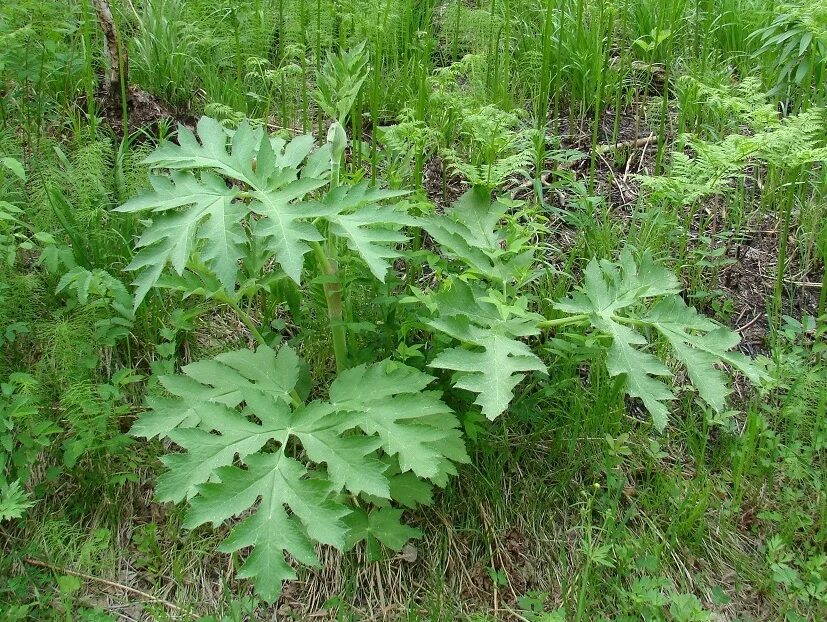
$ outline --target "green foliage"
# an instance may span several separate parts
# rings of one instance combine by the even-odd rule
[[[490,193],[480,186],[471,189],[441,215],[426,218],[422,224],[428,232],[440,245],[442,251],[449,257],[465,264],[469,273],[476,278],[484,278],[503,285],[523,281],[534,260],[533,251],[528,245],[528,237],[524,230],[502,227],[501,222],[510,206],[505,199],[490,201]]]
[[[396,550],[418,531],[399,525],[401,511],[383,508],[368,516],[339,493],[390,499],[393,480],[386,473],[390,460],[399,465],[395,479],[409,472],[443,486],[455,469],[452,463],[467,461],[456,418],[434,393],[423,391],[433,378],[407,366],[386,362],[353,368],[342,373],[329,387],[329,401],[300,402],[296,392],[300,368],[298,356],[286,345],[277,352],[264,346],[257,349],[229,352],[185,366],[182,375],[162,377],[161,383],[174,398],[151,397],[148,403],[151,409],[134,423],[132,434],[145,437],[164,436],[186,451],[163,458],[168,470],[158,482],[158,497],[165,502],[189,499],[190,506],[185,525],[192,528],[207,522],[218,524],[255,506],[254,511],[235,527],[220,548],[227,553],[253,546],[238,576],[252,578],[259,596],[271,602],[279,597],[282,581],[297,578],[284,554],[312,567],[319,563],[312,546],[317,542],[341,549],[366,538],[375,538]]]
[[[3,157],[0,161],[4,168],[5,168],[24,182],[26,181],[26,174],[22,163],[17,159],[10,157]]]
[[[109,382],[103,383],[76,381],[61,394],[61,404],[66,416],[64,432],[68,433],[61,446],[63,465],[68,469],[73,469],[76,465],[105,456],[116,458],[123,456],[127,447],[133,441],[114,426],[120,418],[126,416],[130,411],[130,405],[126,402],[128,386],[140,381],[142,377],[134,374],[132,370],[124,369],[114,373]],[[112,476],[108,483],[121,484],[127,481],[135,481],[134,473]]]
[[[719,412],[724,409],[727,391],[724,374],[715,366],[726,363],[741,372],[756,384],[766,377],[744,354],[730,351],[741,341],[738,334],[699,314],[679,296],[680,288],[677,280],[671,272],[655,264],[648,253],[644,253],[638,262],[627,247],[622,253],[618,265],[606,260],[589,262],[585,272],[584,285],[566,299],[555,304],[556,310],[587,319],[591,326],[612,340],[607,352],[606,364],[610,377],[623,376],[625,393],[641,400],[652,418],[655,428],[662,433],[668,422],[667,402],[675,398],[672,390],[660,378],[672,376],[669,368],[655,355],[645,349],[648,344],[647,338],[639,329],[654,329],[669,343],[675,356],[686,369],[689,377],[701,397],[710,407]]]
[[[27,374],[18,373],[12,375],[7,382],[0,383],[0,522],[20,517],[33,503],[31,496],[23,487],[30,475],[40,452],[51,444],[51,438],[60,431],[52,422],[38,418],[39,411],[36,402],[31,393],[36,380]]]
[[[650,55],[656,51],[661,45],[671,37],[671,31],[667,29],[665,30],[660,30],[655,28],[648,34],[638,38],[633,43],[639,47],[645,54]]]
[[[96,339],[102,344],[111,346],[128,336],[134,321],[133,300],[123,283],[102,269],[90,271],[80,266],[76,266],[64,274],[58,282],[56,293],[66,292],[72,295],[77,305],[103,309],[103,316],[94,323]]]
[[[532,161],[533,155],[531,143],[524,133],[515,130],[519,122],[519,118],[515,112],[506,112],[492,105],[479,107],[458,100],[458,137],[467,147],[467,151],[461,154],[450,148],[443,149],[442,154],[449,165],[473,186],[481,186],[491,190],[502,185],[511,176],[520,171],[525,178],[529,176],[526,170]]]
[[[38,234],[32,232],[30,227],[21,218],[24,213],[22,209],[6,201],[0,201],[0,258],[5,267],[10,268],[14,267],[18,260],[20,251],[30,250],[34,247],[33,238]]]
[[[461,342],[464,346],[443,350],[429,364],[433,367],[459,372],[453,386],[479,394],[475,403],[480,406],[484,415],[492,420],[504,412],[513,398],[513,388],[531,371],[546,373],[546,366],[519,338],[540,334],[538,324],[542,317],[523,308],[500,304],[495,290],[485,292],[456,279],[444,290],[432,297],[429,302],[435,307],[437,317],[428,321],[429,327]]]
[[[164,119],[115,142],[110,126],[113,110],[99,105],[103,41],[91,3],[21,0],[0,7],[0,517],[2,528],[0,618],[58,620],[111,618],[85,606],[97,583],[23,564],[28,556],[115,582],[124,563],[143,590],[163,595],[184,611],[237,621],[255,617],[258,600],[232,578],[215,582],[216,540],[268,600],[276,599],[282,578],[310,574],[279,606],[279,617],[312,617],[324,591],[334,596],[322,607],[341,620],[369,616],[407,601],[410,620],[515,616],[530,620],[699,620],[744,614],[742,594],[761,593],[770,619],[824,618],[824,405],[823,319],[791,319],[815,305],[821,273],[825,152],[823,2],[776,6],[767,0],[583,2],[346,0],[148,0],[112,3],[119,34],[130,50],[129,125],[157,112],[152,95],[184,121],[212,115],[166,143],[170,129]],[[771,385],[757,400],[744,388],[738,412],[726,408],[726,375],[733,369],[764,379],[734,348],[772,351]],[[761,295],[768,238],[796,247],[777,261],[778,319],[764,339]],[[623,392],[675,422],[657,442],[625,415]],[[331,545],[360,552],[343,558],[335,585],[299,566],[319,564]],[[145,499],[159,453],[167,468],[158,481],[158,498],[190,505],[181,513]],[[111,593],[106,606],[128,617],[173,618],[164,603],[119,610]],[[611,256],[627,240],[650,252],[614,263],[583,258]],[[448,486],[465,457],[459,425],[474,443],[474,465]],[[555,146],[587,150],[591,133],[592,171]],[[158,432],[159,442],[135,443],[122,432],[137,419],[134,431]],[[307,132],[333,120],[327,144],[316,150]],[[743,332],[746,343],[688,305],[690,301]],[[700,397],[674,400],[676,384],[694,384]],[[604,146],[655,134],[644,148]],[[221,525],[181,536],[179,523]],[[415,191],[404,203],[380,185]],[[743,581],[737,590],[719,582],[733,570]],[[759,271],[735,265],[761,252]],[[686,282],[650,260],[664,256]],[[364,560],[384,562],[367,573],[355,567]],[[136,297],[123,283],[137,272]]]
[[[770,56],[776,83],[769,93],[776,94],[791,86],[814,85],[817,89],[824,78],[827,65],[827,7],[821,1],[801,4],[784,4],[775,9],[778,13],[771,24],[756,31],[751,37],[760,39],[761,45],[755,56],[765,55]]]
[[[342,126],[346,124],[363,84],[368,76],[370,69],[368,65],[368,53],[365,47],[365,40],[347,51],[342,50],[339,54],[335,55],[329,52],[325,63],[317,77],[317,85],[316,102],[327,116],[335,120]]]
[[[8,520],[22,517],[26,509],[32,506],[33,504],[28,495],[22,488],[19,479],[7,484],[4,478],[0,480],[0,522]]]
[[[435,154],[438,149],[440,141],[440,132],[424,121],[416,119],[415,111],[408,108],[402,111],[394,125],[379,128],[381,141],[385,148],[385,158],[389,161],[386,174],[390,177],[398,173],[415,178],[419,175],[421,180],[422,168],[425,160]]]
[[[79,4],[65,5],[24,0],[4,7],[0,17],[0,77],[8,86],[3,95],[3,106],[0,110],[17,110],[22,118],[30,114],[47,113],[51,116],[52,110],[68,102],[66,96],[88,81],[83,55],[74,48],[79,43],[76,25],[80,10]]]
[[[381,558],[381,551],[380,544],[394,551],[400,551],[409,540],[421,537],[422,531],[406,526],[400,522],[403,510],[386,507],[381,507],[369,513],[359,508],[355,509],[345,518],[349,528],[348,537],[348,548],[355,546],[358,542],[365,541],[369,560],[376,561]]]
[[[777,123],[778,114],[775,106],[769,102],[767,94],[762,88],[760,80],[748,77],[732,85],[728,80],[729,76],[722,76],[719,82],[701,78],[691,75],[684,75],[676,79],[677,96],[680,103],[682,120],[695,128],[695,132],[702,136],[707,132],[713,132],[719,139],[722,132],[738,133],[742,125],[747,124],[753,131],[760,131]]]
[[[199,32],[186,22],[185,3],[178,0],[147,0],[140,4],[140,13],[136,14],[135,35],[130,38],[129,58],[132,76],[153,93],[174,105],[185,105],[197,88],[199,72],[202,68],[201,55],[181,53],[180,49],[197,46]]]
[[[248,260],[254,244],[274,254],[285,274],[299,284],[306,256],[313,244],[325,240],[315,222],[326,220],[380,279],[389,266],[385,260],[396,255],[390,246],[404,238],[387,226],[402,225],[410,220],[393,209],[378,209],[377,203],[404,194],[359,184],[334,188],[319,200],[311,200],[309,194],[328,184],[331,151],[325,147],[311,153],[313,141],[311,136],[298,136],[288,143],[244,122],[234,131],[225,129],[219,122],[204,116],[198,123],[198,139],[186,127],[179,128],[179,144],[165,143],[144,161],[152,167],[171,170],[171,175],[152,177],[153,190],[125,203],[117,211],[153,214],[153,219],[138,241],[140,249],[128,269],[138,271],[136,307],[157,282],[167,264],[180,276],[195,253],[217,277],[226,292],[234,293],[238,279],[238,260]]]
[[[670,201],[690,205],[710,196],[731,193],[735,187],[733,182],[745,176],[745,170],[750,163],[757,162],[776,167],[792,168],[824,161],[827,157],[827,142],[825,130],[827,126],[827,113],[822,109],[814,109],[781,119],[775,115],[765,120],[762,112],[758,117],[762,130],[749,135],[738,133],[729,134],[720,141],[705,141],[689,135],[684,137],[684,142],[694,153],[694,158],[681,151],[675,151],[668,175],[650,176],[637,176],[643,187],[650,191],[653,199]],[[751,108],[744,112],[748,120],[753,116]]]

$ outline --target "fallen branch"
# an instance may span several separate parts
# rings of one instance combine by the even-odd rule
[[[652,143],[657,144],[659,138],[655,134],[651,134],[648,136],[621,142],[611,145],[599,145],[595,150],[597,154],[605,154],[615,150],[645,147]]]
[[[180,607],[168,601],[138,589],[106,579],[71,570],[36,559],[27,557],[23,560],[28,564],[37,567],[48,569],[58,573],[77,577],[82,579],[99,583],[128,592],[141,597],[148,601],[160,604],[182,615],[187,615],[187,612]]]
[[[745,331],[752,326],[762,318],[765,314],[758,314],[751,320],[744,325],[736,328],[736,332],[741,332]]]

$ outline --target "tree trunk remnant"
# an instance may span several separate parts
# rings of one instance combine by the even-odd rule
[[[105,84],[113,104],[119,105],[125,88],[128,86],[128,62],[126,50],[122,44],[117,32],[111,9],[107,0],[92,0],[98,19],[99,24],[104,35],[104,55],[108,65],[104,73]]]

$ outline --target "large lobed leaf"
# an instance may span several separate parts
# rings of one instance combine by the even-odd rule
[[[169,174],[151,176],[151,189],[115,209],[147,216],[146,227],[137,242],[138,251],[128,269],[137,272],[135,307],[157,283],[168,265],[180,276],[197,252],[203,264],[215,274],[224,290],[232,294],[236,288],[240,261],[246,259],[254,235],[258,247],[273,253],[285,274],[299,284],[301,280],[305,256],[314,244],[325,240],[315,221],[328,219],[332,233],[345,239],[350,249],[362,257],[374,275],[382,281],[390,265],[387,260],[398,256],[395,246],[407,239],[398,229],[416,222],[399,210],[379,203],[406,193],[370,187],[367,182],[335,188],[316,201],[310,198],[328,183],[331,160],[329,144],[313,152],[312,136],[298,136],[288,143],[244,122],[234,131],[228,130],[215,120],[204,116],[197,124],[197,135],[183,125],[178,128],[178,143],[163,142],[144,162]]]
[[[441,351],[429,366],[461,372],[454,385],[477,394],[475,402],[492,421],[506,410],[514,396],[513,390],[524,378],[526,373],[533,371],[546,373],[546,366],[519,338],[538,334],[541,316],[529,313],[514,317],[504,317],[493,303],[484,300],[485,294],[459,279],[455,279],[450,286],[434,297],[434,303],[438,316],[427,322],[431,327],[456,339],[465,345]]]
[[[361,365],[343,372],[330,386],[330,402],[339,413],[350,413],[350,418],[365,434],[378,436],[382,441],[382,448],[385,453],[396,458],[402,472],[411,471],[419,477],[431,480],[439,485],[447,484],[447,476],[457,474],[453,463],[468,461],[457,419],[439,397],[439,393],[423,390],[434,378],[411,367],[386,362],[371,366]]]
[[[415,369],[388,362],[353,368],[341,374],[330,387],[330,400],[300,404],[295,392],[300,362],[294,351],[285,345],[277,352],[267,347],[230,352],[185,366],[182,374],[161,377],[162,386],[174,397],[149,397],[149,410],[136,420],[131,433],[142,437],[167,437],[184,451],[163,457],[167,471],[159,478],[157,491],[160,501],[190,501],[185,525],[190,528],[209,522],[214,525],[243,514],[249,515],[234,527],[221,547],[226,553],[253,546],[239,574],[252,580],[260,596],[272,602],[279,596],[282,581],[296,577],[288,559],[316,566],[315,542],[340,547],[369,536],[396,548],[402,537],[418,533],[398,524],[400,512],[388,509],[365,524],[350,517],[354,509],[340,501],[342,491],[372,499],[390,499],[396,492],[402,504],[409,506],[430,500],[429,489],[418,484],[420,476],[440,485],[455,471],[454,463],[468,461],[456,417],[434,392],[424,391],[433,378]]]
[[[508,208],[502,201],[491,201],[490,191],[477,185],[468,191],[441,215],[429,217],[423,221],[423,226],[448,256],[465,264],[472,273],[500,283],[510,282],[533,261],[532,250],[524,250],[519,240],[510,240],[507,228],[502,226],[501,222]],[[516,253],[511,247],[517,247]]]
[[[655,428],[662,432],[669,420],[667,402],[675,398],[673,391],[662,379],[671,377],[672,373],[666,365],[647,349],[649,342],[639,328],[652,328],[665,337],[676,357],[685,366],[688,375],[703,400],[716,411],[723,411],[728,393],[725,374],[718,368],[719,364],[727,364],[742,372],[754,382],[758,382],[765,376],[745,355],[729,351],[741,341],[738,334],[701,315],[678,295],[680,287],[674,274],[654,262],[647,252],[637,262],[629,248],[622,250],[619,264],[593,260],[587,266],[583,286],[566,299],[555,304],[558,310],[571,314],[586,315],[593,327],[612,338],[605,363],[611,377],[623,376],[626,394],[640,399],[652,417]]]
[[[323,203],[336,208],[327,219],[330,223],[332,233],[345,240],[349,248],[360,255],[374,276],[383,282],[390,267],[388,260],[402,256],[396,247],[409,239],[399,231],[400,227],[417,225],[418,221],[394,205],[380,205],[381,201],[406,195],[407,191],[385,190],[370,185],[365,181],[352,186],[339,186],[324,196]]]
[[[320,177],[299,176],[301,166],[313,148],[312,136],[300,136],[289,142],[268,135],[260,128],[253,129],[244,121],[235,132],[228,131],[216,120],[203,116],[197,126],[197,136],[185,126],[179,126],[178,143],[164,142],[144,161],[155,168],[168,169],[171,175],[151,177],[152,190],[142,194],[116,209],[123,212],[148,213],[152,219],[136,244],[140,249],[128,269],[138,271],[136,307],[157,282],[164,268],[169,265],[180,275],[195,250],[199,250],[202,258],[228,292],[235,290],[239,260],[245,256],[248,239],[244,223],[253,211],[265,217],[256,224],[255,232],[275,254],[289,276],[299,282],[303,255],[310,249],[305,242],[323,239],[314,226],[300,220],[323,215],[317,204],[301,204],[303,197],[327,184],[323,169],[311,156],[306,166]]]

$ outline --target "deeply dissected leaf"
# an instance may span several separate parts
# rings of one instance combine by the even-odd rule
[[[4,481],[2,473],[0,471],[0,524],[4,521],[22,517],[26,510],[34,504],[29,495],[23,488],[20,481],[16,480],[8,484]]]
[[[238,576],[252,579],[260,596],[271,603],[279,597],[283,580],[297,578],[285,557],[285,552],[301,563],[314,566],[319,564],[313,548],[313,541],[343,549],[348,528],[342,520],[351,510],[331,498],[331,487],[324,480],[306,477],[309,472],[302,464],[281,452],[264,454],[257,453],[247,457],[245,469],[235,466],[224,466],[216,472],[220,481],[203,485],[193,500],[185,523],[191,529],[207,522],[217,526],[227,519],[243,513],[260,500],[256,510],[233,529],[221,546],[222,552],[234,552],[248,546],[254,547],[242,566]]]
[[[170,431],[166,436],[187,452],[167,455],[161,460],[169,470],[159,478],[156,490],[159,500],[178,502],[197,494],[199,485],[208,481],[219,467],[231,465],[237,457],[243,461],[248,455],[259,452],[270,439],[286,442],[289,410],[284,404],[276,403],[264,424],[259,424],[240,414],[234,409],[217,405],[201,415],[198,428],[180,428]]]
[[[347,489],[354,495],[364,493],[383,498],[390,497],[388,481],[385,475],[386,465],[377,459],[375,452],[382,444],[382,439],[351,434],[344,436],[340,433],[354,428],[359,423],[353,418],[347,417],[333,405],[314,402],[307,406],[297,409],[291,425],[292,433],[298,438],[311,460],[319,464],[326,464],[330,480],[338,490]]]
[[[725,374],[715,365],[720,362],[725,363],[741,372],[754,383],[760,383],[764,376],[746,355],[731,351],[740,341],[738,334],[721,326],[700,314],[676,295],[660,301],[650,309],[642,319],[660,332],[669,342],[676,356],[685,366],[690,378],[703,400],[719,413],[726,408],[725,400],[728,393]]]
[[[150,289],[158,284],[167,265],[181,277],[195,258],[214,273],[224,290],[232,296],[237,286],[240,260],[248,267],[256,264],[255,253],[272,253],[285,274],[297,283],[301,282],[305,254],[325,239],[317,225],[319,220],[328,219],[332,233],[345,239],[349,247],[364,259],[375,276],[382,280],[389,266],[388,259],[399,256],[394,246],[408,239],[398,229],[415,221],[394,207],[378,205],[382,201],[400,196],[406,192],[381,190],[364,182],[352,186],[342,185],[315,200],[310,197],[328,184],[331,162],[330,144],[314,152],[312,135],[298,136],[288,143],[244,122],[233,132],[214,120],[204,116],[197,125],[197,135],[183,125],[179,128],[178,143],[164,142],[144,162],[170,173],[151,177],[152,189],[115,209],[148,216],[145,230],[136,243],[140,249],[127,269],[137,272],[135,305],[139,305]],[[178,286],[187,284],[179,279]]]
[[[640,399],[651,415],[656,429],[662,432],[668,421],[667,402],[675,398],[671,388],[661,379],[672,375],[668,367],[647,349],[649,342],[639,329],[649,327],[663,335],[671,346],[677,359],[685,366],[689,377],[706,403],[718,412],[725,408],[726,378],[717,365],[729,364],[757,382],[765,377],[748,358],[732,350],[740,340],[737,334],[699,314],[678,296],[680,289],[675,275],[654,262],[647,252],[637,262],[628,247],[621,254],[619,265],[604,261],[592,260],[587,267],[583,286],[566,299],[555,304],[556,309],[570,314],[585,315],[595,329],[611,337],[611,345],[608,349],[606,363],[610,376],[625,376],[625,390],[629,395]],[[645,308],[647,300],[657,300],[649,309]]]
[[[542,319],[539,315],[526,312],[518,316],[504,317],[493,303],[483,300],[484,294],[458,279],[452,282],[450,287],[435,296],[434,301],[438,316],[427,323],[432,327],[466,344],[443,351],[429,365],[433,367],[463,372],[454,385],[478,394],[475,402],[489,419],[493,420],[505,411],[513,397],[513,388],[531,371],[546,373],[546,366],[527,346],[516,338],[539,334],[538,322]]]
[[[143,161],[155,168],[178,170],[206,169],[215,171],[227,177],[240,181],[249,182],[255,179],[266,179],[266,175],[255,176],[254,165],[257,152],[268,139],[261,128],[253,129],[244,121],[234,133],[227,129],[218,121],[209,117],[202,117],[197,124],[197,137],[190,129],[183,125],[178,125],[177,144],[169,141],[163,143]],[[232,140],[228,151],[228,140],[231,136]]]
[[[312,222],[306,222],[302,219],[331,215],[334,210],[315,203],[294,203],[306,194],[321,187],[326,182],[319,180],[302,178],[291,182],[280,191],[254,191],[255,200],[250,206],[252,210],[265,218],[256,222],[253,230],[255,235],[264,239],[266,246],[274,252],[285,273],[296,282],[300,282],[305,254],[312,249],[306,242],[318,242],[325,239]]]
[[[486,416],[492,421],[506,410],[514,396],[513,389],[524,379],[526,371],[546,372],[546,367],[530,349],[526,344],[502,335],[494,335],[488,338],[476,341],[475,345],[481,346],[484,351],[474,351],[461,348],[455,348],[442,352],[429,364],[434,367],[467,373],[455,382],[455,386],[478,394],[475,404],[479,405]]]
[[[198,178],[190,173],[176,173],[170,178],[156,176],[152,178],[153,191],[142,195],[117,208],[118,211],[135,212],[150,210],[153,214],[153,223],[138,240],[137,245],[141,249],[127,269],[143,271],[149,278],[140,279],[136,305],[158,279],[163,268],[168,264],[180,275],[198,243],[204,241],[202,257],[214,271],[229,292],[235,287],[239,259],[245,255],[242,248],[247,239],[241,223],[247,212],[244,206],[236,200],[237,191],[228,187],[220,178],[206,171]]]
[[[379,206],[379,201],[404,195],[405,191],[382,190],[362,182],[354,186],[340,186],[329,193],[324,199],[325,203],[335,206],[336,210],[329,218],[332,233],[346,240],[349,248],[360,255],[376,278],[383,282],[390,265],[388,261],[401,255],[393,246],[407,241],[408,237],[398,231],[404,225],[416,225],[416,220],[391,206]]]
[[[245,257],[245,246],[248,241],[244,222],[252,212],[262,216],[255,224],[254,231],[276,255],[286,273],[296,281],[300,281],[304,255],[311,248],[305,243],[323,239],[314,225],[305,221],[331,212],[316,203],[302,203],[303,197],[328,183],[324,177],[300,176],[299,168],[313,147],[312,136],[300,136],[287,143],[281,139],[268,137],[261,128],[252,129],[245,121],[229,137],[226,129],[213,119],[202,117],[197,126],[198,138],[184,126],[179,127],[178,144],[165,142],[144,161],[151,165],[172,170],[171,177],[156,176],[152,178],[153,189],[119,207],[118,211],[151,213],[152,221],[138,241],[139,251],[129,268],[138,271],[136,305],[158,280],[167,263],[180,275],[195,249],[200,247],[201,257],[216,274],[226,290],[232,292],[235,288],[239,260]],[[320,168],[314,166],[315,172],[321,174]]]
[[[636,331],[615,321],[598,316],[594,318],[594,326],[612,336],[612,343],[607,354],[606,365],[610,376],[614,377],[626,374],[625,390],[630,396],[639,398],[651,415],[656,429],[663,431],[668,420],[668,409],[664,402],[674,399],[674,395],[668,386],[657,377],[671,377],[671,371],[651,353],[639,350],[635,346],[647,346],[647,340]]]
[[[342,548],[353,525],[346,521],[353,509],[337,500],[341,492],[388,500],[396,489],[405,506],[430,501],[429,487],[417,485],[421,476],[441,484],[455,469],[452,463],[468,461],[459,430],[459,422],[435,392],[423,391],[433,378],[415,369],[388,362],[354,368],[341,374],[330,387],[330,401],[300,402],[295,391],[301,364],[294,351],[285,345],[278,352],[263,346],[257,349],[229,352],[184,366],[181,374],[161,377],[162,386],[174,397],[148,397],[150,410],[137,419],[132,435],[166,437],[183,450],[163,457],[167,471],[160,477],[156,491],[161,501],[190,502],[185,526],[192,528],[207,522],[217,525],[233,517],[250,514],[234,527],[221,549],[229,552],[253,546],[238,576],[251,578],[260,596],[271,601],[279,597],[281,581],[296,577],[287,556],[303,564],[317,565],[314,542]],[[374,518],[373,537],[396,548],[402,539],[419,533],[398,524],[399,513],[385,504],[386,512]]]
[[[386,363],[368,367],[363,365],[344,371],[330,386],[330,401],[339,412],[350,412],[361,429],[368,435],[377,434],[382,441],[382,450],[391,456],[396,456],[402,472],[412,471],[418,476],[444,485],[448,476],[456,473],[452,462],[468,462],[457,418],[435,393],[423,390],[434,378],[413,368]]]
[[[500,223],[507,210],[507,205],[500,201],[491,202],[490,191],[478,185],[469,190],[449,209],[443,214],[425,219],[422,224],[428,232],[440,245],[442,251],[466,264],[472,272],[500,283],[512,280],[518,271],[529,265],[533,258],[533,251],[524,249],[517,243],[517,252],[509,248],[508,231]],[[511,246],[515,246],[515,241],[511,240]]]
[[[269,348],[261,347],[254,352],[249,350],[232,351],[217,355],[213,360],[200,361],[187,365],[184,369],[185,374],[202,385],[211,386],[207,400],[235,407],[245,400],[250,406],[253,399],[264,398],[276,402],[291,403],[290,393],[295,387],[299,373],[299,358],[291,348],[281,348],[277,355]]]
[[[648,253],[644,253],[640,262],[636,262],[630,250],[627,248],[622,251],[619,266],[605,260],[599,262],[595,260],[590,261],[585,272],[584,285],[565,300],[557,303],[554,307],[568,313],[594,313],[609,319],[616,312],[636,303],[641,299],[679,293],[680,289],[679,282],[672,272],[654,262]]]

